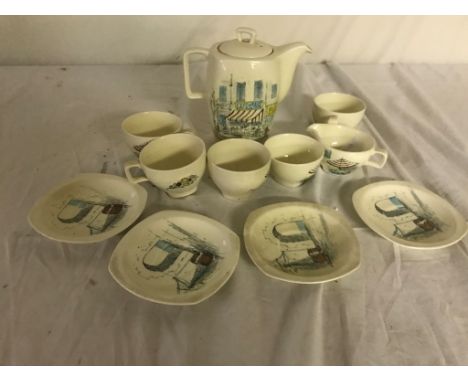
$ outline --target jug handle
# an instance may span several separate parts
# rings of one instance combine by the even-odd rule
[[[193,92],[191,88],[190,83],[189,65],[190,61],[189,59],[190,55],[195,54],[203,55],[208,58],[209,50],[205,49],[190,49],[185,52],[183,57],[184,79],[186,93],[188,98],[193,99],[199,99],[203,98],[203,93],[199,92]]]
[[[131,174],[130,169],[136,167],[141,169],[141,166],[139,162],[135,160],[130,160],[132,161],[127,161],[124,166],[124,171],[127,178],[129,182],[134,183],[134,184],[143,182],[148,181],[150,180],[144,176],[135,177]]]
[[[369,158],[366,162],[362,163],[362,165],[366,165],[377,168],[382,168],[385,164],[387,160],[388,156],[388,154],[386,150],[385,149],[381,149],[375,148],[374,151],[371,156],[376,155],[380,156],[380,161],[371,161]]]

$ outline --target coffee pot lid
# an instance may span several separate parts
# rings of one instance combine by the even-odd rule
[[[217,49],[222,53],[235,58],[261,58],[267,56],[272,53],[273,49],[271,45],[256,40],[256,32],[254,29],[243,27],[236,28],[237,39],[221,42]]]

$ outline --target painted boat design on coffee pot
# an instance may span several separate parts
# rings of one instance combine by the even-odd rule
[[[305,43],[295,43],[274,47],[256,39],[256,32],[249,28],[237,28],[237,39],[216,43],[209,49],[191,49],[185,52],[183,60],[184,65],[185,87],[187,96],[192,99],[208,98],[215,134],[220,138],[238,138],[261,139],[265,137],[272,123],[278,104],[287,94],[291,85],[297,63],[302,54],[311,51]],[[208,63],[206,93],[192,92],[190,83],[189,64],[190,56],[196,54],[206,56]]]

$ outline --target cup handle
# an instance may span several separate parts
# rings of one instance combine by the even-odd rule
[[[196,135],[194,127],[190,122],[184,122],[180,131],[180,133],[187,133],[191,134]]]
[[[365,165],[377,168],[382,168],[385,164],[387,160],[388,154],[386,150],[384,149],[374,149],[374,153],[370,156],[376,155],[380,156],[382,160],[378,161],[374,161],[368,160],[362,164]]]
[[[127,178],[129,182],[134,183],[140,183],[145,181],[149,181],[145,176],[135,177],[132,175],[130,169],[133,168],[140,168],[141,170],[141,166],[139,162],[135,160],[133,160],[125,163],[124,167],[124,171]]]
[[[326,124],[330,124],[334,125],[338,124],[338,117],[336,115],[332,115],[327,118]]]
[[[318,134],[316,130],[316,126],[317,127],[321,124],[319,123],[314,123],[306,128],[306,131],[311,135],[318,139]]]

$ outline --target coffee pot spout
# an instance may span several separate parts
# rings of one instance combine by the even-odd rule
[[[276,59],[279,60],[280,66],[280,76],[278,98],[278,102],[281,102],[287,94],[290,88],[297,64],[300,57],[305,53],[310,53],[312,52],[311,48],[307,45],[300,42],[288,44],[276,48],[275,51]]]

